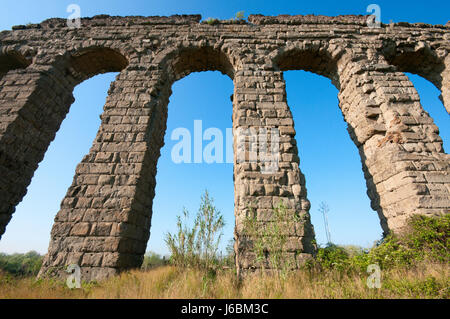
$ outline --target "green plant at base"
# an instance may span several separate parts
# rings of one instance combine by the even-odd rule
[[[450,214],[446,214],[439,217],[431,217],[420,215],[414,215],[407,222],[406,229],[400,235],[390,234],[376,245],[370,249],[351,249],[331,244],[323,248],[319,248],[315,259],[308,262],[306,266],[311,269],[326,270],[332,269],[349,272],[366,272],[368,265],[373,264],[379,265],[381,269],[385,270],[395,268],[414,267],[419,261],[426,261],[444,263],[450,263]]]
[[[450,295],[450,279],[445,280],[437,280],[435,276],[430,276],[423,279],[415,279],[411,280],[404,279],[396,280],[386,279],[384,283],[385,288],[390,291],[394,292],[399,295],[408,295],[417,298],[437,298],[448,299]]]
[[[213,204],[213,200],[209,196],[208,192],[206,190],[205,193],[202,197],[200,209],[199,209],[195,223],[198,224],[199,229],[196,240],[197,248],[200,258],[206,269],[208,269],[216,257],[218,246],[223,235],[222,230],[225,224],[223,217]]]
[[[438,217],[432,217],[421,215],[414,215],[407,221],[407,225],[404,231],[400,234],[390,234],[376,247],[372,248],[368,254],[368,262],[373,263],[378,263],[382,269],[391,268],[397,266],[412,266],[419,261],[427,260],[432,261],[450,263],[450,214],[445,214]]]
[[[272,209],[271,221],[263,225],[258,220],[253,208],[249,207],[249,212],[244,221],[244,232],[252,242],[257,264],[264,270],[266,267],[266,262],[268,262],[268,268],[275,272],[280,279],[286,278],[288,271],[293,268],[292,260],[288,259],[284,253],[289,236],[288,235],[295,225],[300,222],[300,218],[296,213],[290,214],[283,202],[280,201],[277,206]]]
[[[331,269],[344,270],[348,267],[349,263],[349,254],[344,248],[331,243],[330,243],[324,248],[319,248],[316,255],[316,262],[322,267],[326,269]]]
[[[171,253],[170,261],[174,265],[184,267],[194,267],[208,269],[217,264],[217,251],[222,235],[222,230],[225,225],[223,217],[213,204],[213,201],[206,190],[201,199],[201,204],[193,224],[190,228],[188,224],[189,214],[185,208],[183,212],[184,219],[177,215],[177,226],[178,232],[175,234],[167,233],[165,241]]]
[[[171,254],[170,261],[173,265],[183,267],[192,266],[196,265],[198,261],[195,252],[195,239],[197,235],[198,224],[194,224],[191,228],[187,224],[189,217],[189,212],[185,209],[183,209],[183,220],[181,216],[177,216],[177,230],[178,230],[176,234],[167,233],[165,237],[165,242],[169,249]]]

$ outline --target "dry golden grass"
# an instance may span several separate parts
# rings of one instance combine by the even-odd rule
[[[399,269],[382,272],[382,287],[378,289],[369,289],[366,284],[367,274],[352,274],[348,275],[341,272],[333,271],[312,273],[308,271],[298,271],[289,275],[285,280],[279,280],[276,276],[252,274],[248,276],[239,284],[232,270],[218,272],[214,277],[201,271],[192,269],[184,270],[169,266],[143,271],[138,270],[127,272],[103,282],[89,285],[85,285],[80,289],[69,290],[63,282],[44,280],[37,281],[33,278],[25,278],[19,279],[0,274],[0,298],[250,298],[354,298],[450,298],[450,267],[446,264],[427,264],[423,263],[412,269]]]
[[[83,289],[69,290],[64,282],[52,280],[37,280],[33,277],[21,278],[16,278],[9,275],[5,274],[0,271],[0,299],[37,299],[41,298],[46,299],[75,298],[83,298],[87,296],[87,291]]]
[[[97,287],[93,289],[89,296],[91,298],[236,298],[240,297],[239,293],[237,280],[232,272],[227,272],[219,273],[214,279],[203,272],[195,269],[181,270],[170,266],[166,266],[147,271],[133,271],[125,273],[102,283]]]

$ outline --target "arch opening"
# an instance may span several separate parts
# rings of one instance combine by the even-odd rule
[[[120,71],[128,64],[124,62],[125,57],[116,51],[108,48],[92,48],[88,50],[80,50],[57,57],[47,71],[40,72],[33,69],[33,63],[21,76],[25,78],[29,76],[34,83],[29,86],[34,89],[25,92],[24,96],[19,99],[6,99],[3,103],[9,110],[8,122],[1,138],[11,141],[2,145],[1,153],[8,155],[1,158],[0,169],[5,168],[11,178],[2,180],[0,187],[4,201],[0,213],[0,237],[4,233],[6,226],[9,222],[17,204],[21,201],[27,192],[27,188],[39,164],[43,159],[48,147],[55,137],[74,100],[73,93],[74,87],[87,79],[98,74],[110,71]],[[71,70],[77,70],[73,74]]]
[[[102,112],[108,88],[118,73],[109,73],[107,74],[94,76],[75,87],[73,94],[76,100],[70,107],[70,111],[67,116],[62,122],[54,140],[50,143],[43,159],[34,173],[31,182],[27,188],[27,193],[16,207],[14,217],[8,225],[7,230],[0,241],[0,251],[8,253],[19,252],[23,253],[34,250],[41,254],[45,254],[47,252],[51,229],[55,215],[60,208],[60,204],[73,180],[76,165],[81,161],[82,157],[88,153],[100,125],[99,117]]]
[[[234,141],[227,134],[227,128],[231,131],[232,107],[227,109],[229,98],[233,91],[229,79],[234,77],[234,67],[225,53],[212,47],[190,47],[175,50],[164,56],[160,65],[166,71],[162,75],[162,80],[165,81],[164,88],[168,92],[163,95],[171,98],[162,102],[159,115],[162,119],[164,135],[156,143],[161,156],[157,159],[156,175],[154,179],[154,196],[152,204],[152,223],[151,235],[147,245],[147,250],[156,252],[161,255],[169,254],[163,239],[166,232],[174,232],[177,215],[182,215],[183,207],[188,209],[191,219],[195,218],[200,198],[206,189],[225,220],[224,237],[219,248],[224,253],[228,241],[233,237],[234,223],[233,177],[233,164],[226,160],[233,157],[233,147],[227,147],[227,143]],[[189,160],[175,163],[172,152],[174,145],[181,142],[181,136],[171,136],[176,129],[181,129],[189,135]],[[204,157],[207,145],[221,139],[218,144],[223,150],[214,150],[215,159],[209,164]],[[205,138],[209,129],[219,134]],[[209,86],[208,90],[201,90],[212,82],[216,82],[220,85]],[[195,154],[194,147],[198,147],[199,142],[203,148]],[[223,112],[224,116],[217,116],[217,112]],[[219,72],[226,76],[218,76]],[[174,189],[178,195],[174,197]],[[226,99],[220,99],[221,95]],[[177,181],[174,186],[173,180]]]
[[[420,98],[420,102],[425,112],[429,114],[430,117],[438,128],[437,134],[442,138],[444,152],[447,153],[450,148],[450,117],[443,107],[443,105],[439,89],[433,83],[423,76],[417,74],[405,72],[406,75],[414,86]]]
[[[283,71],[298,70],[311,72],[329,78],[334,86],[339,89],[339,77],[338,77],[336,61],[331,56],[329,52],[325,50],[321,51],[294,49],[283,51],[274,58],[273,63],[279,70]]]
[[[441,89],[442,81],[441,73],[446,68],[443,62],[431,48],[422,43],[419,43],[414,46],[408,46],[406,45],[397,47],[393,47],[393,44],[389,44],[385,44],[383,53],[388,63],[397,67],[399,71],[413,73],[422,76],[431,82],[439,89]]]
[[[305,175],[308,198],[311,203],[310,215],[313,223],[319,225],[317,233],[319,242],[324,243],[325,236],[323,217],[318,210],[322,201],[327,203],[326,194],[331,197],[329,204],[331,211],[340,211],[342,215],[328,216],[330,220],[330,227],[339,227],[331,233],[332,241],[342,244],[354,244],[366,246],[370,246],[382,236],[380,220],[383,224],[383,216],[373,214],[373,201],[377,199],[377,194],[370,195],[371,187],[371,177],[365,168],[365,156],[361,149],[361,144],[353,132],[354,128],[347,122],[345,110],[332,109],[324,106],[315,108],[303,107],[298,109],[298,105],[305,105],[300,96],[288,92],[304,90],[303,97],[307,99],[315,106],[319,103],[334,104],[340,105],[336,98],[341,86],[337,66],[338,56],[334,57],[325,48],[316,50],[310,49],[304,50],[300,49],[286,50],[273,59],[275,67],[284,72],[283,76],[288,80],[298,84],[286,84],[288,104],[293,115],[294,125],[298,139],[297,144],[297,150],[300,154],[300,167]],[[315,99],[308,94],[310,90],[298,87],[298,85],[315,86],[314,92],[322,92],[314,95]],[[322,87],[328,85],[320,75],[328,78],[337,90]],[[357,202],[344,200],[353,197],[359,198]],[[349,232],[348,228],[350,224],[353,229],[359,231]],[[342,151],[339,145],[344,145],[347,151]],[[317,143],[317,138],[323,138],[322,143]],[[339,138],[339,142],[333,143],[328,142]],[[322,134],[317,134],[318,125]],[[355,152],[354,145],[358,148],[359,152]],[[314,158],[311,154],[316,154],[319,158]],[[329,180],[329,176],[334,176],[333,180]],[[356,215],[355,211],[364,213]],[[339,217],[348,216],[345,220]],[[344,121],[336,121],[337,117]],[[327,152],[334,148],[335,152]],[[301,158],[305,156],[305,164]],[[324,184],[328,190],[324,192]],[[366,193],[360,190],[366,188]],[[344,133],[344,127],[348,133]],[[333,158],[332,164],[329,158]]]
[[[127,58],[115,50],[108,48],[90,48],[81,50],[70,55],[69,60],[69,65],[68,69],[73,77],[77,79],[81,82],[93,76],[100,74],[111,72],[119,72],[127,67],[128,63]]]
[[[234,77],[234,73],[236,61],[235,61],[223,51],[219,49],[208,46],[206,47],[191,47],[181,48],[171,52],[164,57],[160,67],[166,70],[172,83],[183,78],[193,72],[212,71],[219,71],[223,74],[228,75],[232,80]]]
[[[445,55],[433,49],[427,44],[423,42],[420,42],[414,45],[394,46],[396,45],[390,42],[386,42],[383,48],[383,54],[387,62],[397,67],[398,70],[402,72],[415,74],[420,76],[431,82],[440,92],[439,98],[443,104],[444,108],[450,113],[450,88],[447,86],[450,80],[449,63],[450,59],[448,55],[445,59]]]
[[[355,149],[355,145],[347,131],[348,126],[338,106],[337,95],[338,91],[331,86],[329,81],[320,75],[305,71],[285,71],[283,75],[286,82],[287,101],[293,117],[301,171],[305,176],[308,200],[311,204],[310,211],[311,221],[314,227],[317,243],[324,246],[329,240],[326,234],[325,217],[321,208],[322,203],[326,204],[329,210],[326,214],[328,227],[331,237],[330,243],[342,245],[352,245],[366,247],[370,247],[383,236],[378,216],[371,206],[370,200],[364,189],[367,189],[359,152]]]
[[[227,76],[221,76],[218,71],[198,72],[192,72],[188,75],[172,84],[167,114],[167,125],[164,136],[164,145],[157,163],[156,183],[152,211],[152,225],[150,238],[147,245],[147,250],[163,255],[168,255],[169,251],[164,242],[164,237],[167,232],[176,233],[176,216],[181,216],[184,208],[189,211],[191,222],[195,218],[200,202],[200,197],[206,189],[214,200],[215,207],[223,214],[225,221],[224,234],[219,249],[224,255],[228,241],[233,239],[234,220],[233,163],[227,162],[227,158],[233,159],[232,146],[227,148],[227,143],[232,142],[227,135],[227,129],[231,129],[231,121],[232,109],[229,97],[233,91],[232,83]],[[172,156],[180,154],[185,155],[186,149],[175,151],[175,147],[187,139],[190,141],[184,145],[190,147],[189,151],[188,162],[180,162]],[[218,155],[212,162],[208,163],[206,156],[208,152],[207,147],[220,140],[216,147],[222,150],[215,149],[211,154]],[[201,142],[200,159],[195,153],[194,144]],[[207,131],[219,134],[207,139]],[[181,58],[174,63],[185,63],[186,59]],[[182,136],[175,134],[177,130],[186,134]]]

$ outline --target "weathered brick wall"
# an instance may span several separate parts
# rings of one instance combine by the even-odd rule
[[[359,151],[372,208],[378,212],[384,231],[400,231],[407,217],[415,213],[435,215],[450,212],[450,157],[444,152],[437,128],[420,103],[418,94],[403,72],[416,73],[428,79],[440,89],[445,107],[450,111],[450,26],[400,23],[368,28],[365,16],[289,16],[267,17],[252,14],[246,22],[222,21],[214,25],[199,23],[201,16],[144,17],[119,17],[99,16],[83,19],[81,29],[68,29],[65,19],[50,19],[39,24],[15,27],[0,34],[0,237],[25,192],[32,176],[71,105],[73,88],[86,79],[100,73],[121,71],[111,86],[101,119],[102,123],[90,151],[77,167],[74,179],[55,218],[49,248],[41,273],[73,263],[81,264],[83,279],[102,279],[121,270],[140,266],[150,231],[157,161],[163,144],[171,84],[192,72],[219,70],[234,80],[233,109],[233,128],[276,128],[280,131],[279,169],[271,174],[261,174],[261,163],[237,162],[235,148],[235,199],[237,268],[242,271],[255,266],[253,250],[242,235],[242,220],[252,206],[261,225],[271,222],[271,208],[281,201],[301,218],[290,234],[286,254],[295,268],[315,252],[313,227],[310,222],[305,178],[300,170],[293,118],[286,100],[285,85],[282,72],[286,70],[306,70],[328,77],[339,90],[339,105],[348,124],[348,131]]]

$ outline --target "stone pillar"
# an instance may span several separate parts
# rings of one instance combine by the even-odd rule
[[[378,212],[384,233],[401,231],[407,218],[414,214],[435,215],[449,212],[450,157],[443,151],[441,139],[438,134],[438,129],[429,116],[422,108],[419,97],[408,77],[383,61],[374,62],[358,58],[353,61],[347,54],[337,63],[340,80],[340,90],[339,95],[340,107],[348,124],[350,134],[360,153],[372,208]]]
[[[0,80],[0,219],[0,239],[5,230],[6,226],[15,210],[15,206],[19,203],[26,193],[26,190],[39,163],[43,158],[48,146],[53,139],[73,100],[72,91],[75,84],[67,80],[59,68],[40,67],[43,69],[38,70],[30,68],[13,70],[6,73]]]
[[[286,261],[295,268],[302,263],[315,252],[315,247],[312,243],[314,236],[313,228],[310,222],[309,210],[310,204],[306,197],[305,179],[299,168],[299,161],[292,115],[286,102],[285,85],[281,71],[253,70],[251,66],[236,72],[234,80],[235,90],[233,101],[233,127],[235,142],[235,162],[234,167],[235,189],[235,215],[236,219],[235,238],[235,248],[237,259],[237,268],[239,273],[243,273],[258,266],[255,257],[252,239],[245,236],[244,221],[247,215],[252,211],[256,214],[258,225],[262,228],[269,223],[273,222],[272,209],[277,206],[280,201],[284,203],[290,213],[300,216],[300,222],[295,223],[288,235],[288,241],[284,250]],[[257,134],[260,128],[267,129],[268,135],[273,127],[279,130],[279,160],[277,169],[272,172],[264,172],[264,167],[260,157],[249,144],[260,145],[261,140],[254,140],[244,145],[247,152],[246,161],[238,162],[239,149],[244,146],[237,144],[237,135],[238,129],[254,129]],[[257,155],[258,161],[254,162],[250,161],[252,155]],[[266,258],[264,263],[270,268]]]
[[[103,279],[124,269],[140,267],[150,233],[150,228],[156,171],[156,163],[160,154],[166,123],[168,98],[170,94],[170,88],[158,86],[158,75],[129,67],[122,72],[111,86],[101,119],[101,126],[89,153],[77,167],[74,179],[62,203],[51,232],[49,248],[39,276],[56,273],[61,275],[66,265],[75,264],[81,266],[81,280]]]

